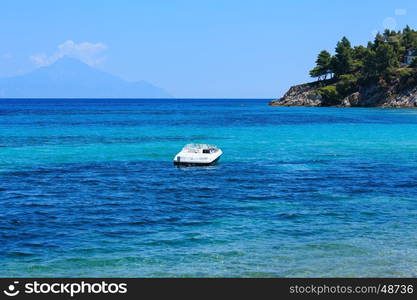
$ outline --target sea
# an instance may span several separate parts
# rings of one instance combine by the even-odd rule
[[[0,277],[366,277],[417,277],[417,109],[269,107],[267,99],[1,99],[0,104]],[[216,166],[178,168],[173,165],[173,157],[186,143],[208,143],[217,145],[224,151],[220,161]]]

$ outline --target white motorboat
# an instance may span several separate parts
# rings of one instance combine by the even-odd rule
[[[174,165],[193,165],[198,166],[196,165],[206,166],[214,164],[219,160],[222,154],[222,150],[217,147],[213,145],[205,144],[188,144],[173,158]]]

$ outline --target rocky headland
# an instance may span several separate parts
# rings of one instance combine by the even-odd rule
[[[316,107],[326,106],[347,107],[366,107],[417,108],[417,86],[413,86],[403,89],[402,89],[397,86],[383,87],[376,85],[372,85],[359,88],[358,90],[342,98],[339,103],[329,103],[321,93],[320,93],[319,89],[323,86],[317,82],[310,83],[292,86],[285,94],[282,98],[270,101],[269,105],[274,106],[293,106]]]
[[[352,47],[350,41],[344,36],[337,44],[333,55],[324,49],[318,54],[315,67],[309,73],[311,77],[318,79],[314,82],[292,86],[282,98],[270,102],[270,106],[305,106],[312,107],[327,106],[350,107],[397,107],[412,108],[417,107],[417,31],[407,26],[401,31],[386,30],[382,33],[378,33],[373,41],[364,46],[356,46]]]

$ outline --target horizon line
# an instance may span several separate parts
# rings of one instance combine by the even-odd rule
[[[130,97],[124,97],[120,98],[114,97],[6,97],[0,97],[0,100],[27,100],[36,99],[34,100],[43,99],[70,100],[78,100],[93,99],[112,100],[116,99],[123,100],[186,100],[190,99],[199,100],[240,100],[244,99],[249,100],[273,100],[278,98],[265,98],[243,97],[230,97],[222,98],[218,97],[214,98],[210,97],[180,97],[158,98],[140,97],[136,98]]]

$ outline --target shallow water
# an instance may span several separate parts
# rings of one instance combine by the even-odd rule
[[[417,111],[404,109],[305,108],[275,108],[267,106],[267,100],[234,99],[230,100],[122,100],[56,100],[28,99],[24,100],[0,100],[0,276],[258,276],[262,277],[283,276],[417,276]],[[172,165],[172,157],[188,142],[216,143],[225,152],[219,164],[212,167],[177,168]]]

